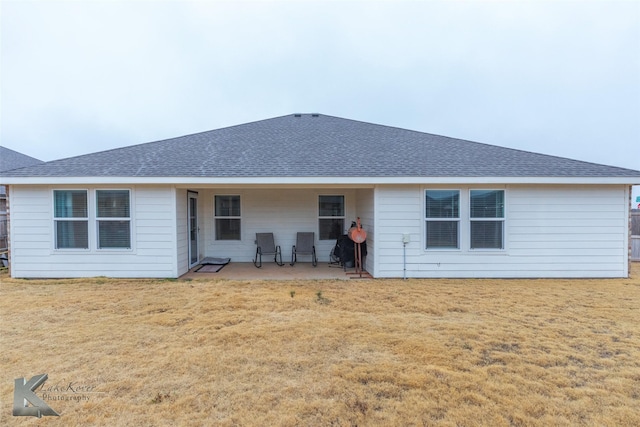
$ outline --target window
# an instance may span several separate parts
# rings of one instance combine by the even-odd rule
[[[340,195],[321,195],[319,198],[319,240],[336,240],[344,233],[345,211],[345,205],[344,196]]]
[[[426,249],[459,249],[460,212],[459,206],[460,194],[459,190],[426,190]]]
[[[215,197],[215,236],[216,240],[241,240],[241,216],[240,195],[221,195]]]
[[[88,199],[86,190],[54,190],[54,222],[55,244],[55,249],[88,249]]]
[[[471,190],[470,195],[470,224],[471,228],[470,243],[471,249],[504,249],[504,190]]]
[[[131,232],[130,209],[130,201],[129,190],[96,190],[96,214],[98,241],[98,249],[127,249],[131,248]]]

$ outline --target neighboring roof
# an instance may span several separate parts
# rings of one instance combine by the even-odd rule
[[[34,158],[15,151],[4,147],[0,146],[0,172],[2,172],[43,163],[45,162]]]
[[[640,171],[596,164],[501,147],[414,131],[318,114],[293,114],[255,122],[164,140],[54,161],[1,174],[6,177],[45,177],[49,178],[78,177],[130,177],[132,182],[168,182],[143,178],[171,178],[178,182],[258,182],[269,177],[274,182],[293,182],[293,178],[306,178],[306,182],[356,182],[355,178],[368,178],[370,182],[389,182],[400,179],[413,178],[493,177],[622,178],[624,182],[640,182]],[[19,181],[31,183],[35,180]]]

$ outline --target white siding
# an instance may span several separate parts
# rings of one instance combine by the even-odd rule
[[[421,234],[423,229],[422,222],[423,211],[422,204],[423,199],[421,187],[417,186],[381,186],[376,188],[375,199],[376,212],[375,263],[374,277],[403,277],[404,262],[403,251],[403,235],[407,233],[410,237],[410,243],[406,245],[407,259],[407,265],[428,262],[421,255],[422,238]],[[409,272],[411,277],[417,277],[417,265],[412,265]]]
[[[314,232],[316,239],[316,252],[320,262],[328,262],[330,252],[335,244],[335,240],[319,240],[318,221],[318,195],[344,195],[346,207],[345,227],[348,229],[356,214],[355,203],[355,190],[335,189],[281,189],[277,190],[271,189],[260,190],[256,189],[234,190],[222,189],[201,191],[199,201],[203,209],[204,240],[206,244],[204,256],[219,257],[228,257],[235,262],[252,262],[256,252],[255,235],[259,232],[274,232],[276,246],[280,244],[284,262],[290,262],[292,250],[297,232]],[[214,208],[214,195],[241,195],[241,229],[242,239],[238,241],[215,241]],[[305,262],[310,261],[310,257],[300,257],[298,261]]]
[[[507,234],[509,239],[509,256],[517,258],[523,274],[534,274],[538,268],[543,269],[541,276],[606,277],[621,277],[627,275],[628,251],[628,195],[624,186],[583,186],[579,187],[518,187],[510,191],[507,205],[509,218]]]
[[[364,261],[363,268],[373,275],[375,271],[375,242],[376,238],[375,227],[375,214],[374,193],[374,189],[360,189],[356,191],[356,215],[361,218],[361,224],[363,228],[367,233],[367,238],[366,242],[367,248],[367,256]]]
[[[189,242],[188,219],[188,196],[187,190],[181,189],[176,189],[176,228],[177,250],[177,263],[178,275],[185,274],[189,269],[189,257],[188,248]]]
[[[402,277],[405,264],[408,277],[626,277],[628,268],[629,228],[628,187],[621,185],[530,186],[526,185],[473,187],[467,186],[428,187],[459,189],[461,198],[460,250],[425,250],[424,185],[382,185],[374,188],[348,189],[198,189],[200,256],[229,257],[235,262],[251,262],[255,254],[255,233],[272,231],[287,263],[298,231],[316,232],[316,249],[320,262],[328,262],[335,240],[318,241],[318,195],[345,195],[345,232],[358,215],[368,235],[366,269],[376,277]],[[132,191],[132,250],[100,251],[96,249],[94,221],[90,218],[90,250],[54,250],[52,189],[85,188],[89,190],[91,205],[96,187],[32,186],[10,186],[11,209],[12,273],[13,277],[176,277],[188,271],[187,190],[166,186],[120,186]],[[469,188],[501,188],[505,190],[506,215],[505,224],[505,250],[469,250]],[[214,195],[241,195],[242,233],[240,241],[216,241],[214,226]],[[404,233],[411,237],[404,256],[403,241]]]
[[[89,223],[89,234],[90,250],[55,250],[53,240],[53,209],[52,190],[66,188],[62,186],[13,186],[11,196],[12,277],[87,277],[98,276],[121,277],[177,277],[176,255],[176,237],[175,233],[176,215],[174,190],[169,187],[133,186],[117,188],[127,188],[131,190],[132,250],[96,250],[96,243],[94,217],[90,216]],[[89,211],[93,210],[93,190],[101,187],[83,187],[76,186],[67,188],[80,188],[89,190]]]
[[[402,277],[404,264],[402,234],[409,233],[412,241],[407,245],[406,265],[408,277],[626,277],[628,265],[628,195],[626,186],[505,186],[506,199],[505,250],[469,250],[468,194],[469,187],[447,187],[461,190],[461,221],[460,232],[461,248],[457,250],[424,250],[424,187],[418,186],[395,187],[385,186],[376,190],[377,217],[376,238],[376,277]],[[487,186],[482,188],[500,188]]]

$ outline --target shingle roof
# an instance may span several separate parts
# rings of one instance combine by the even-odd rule
[[[590,163],[463,140],[403,129],[317,114],[293,114],[255,122],[164,140],[49,162],[3,174],[14,177],[255,177],[523,177],[640,177],[640,172],[627,169]]]
[[[24,167],[43,163],[42,161],[7,148],[0,146],[0,172],[7,171]]]

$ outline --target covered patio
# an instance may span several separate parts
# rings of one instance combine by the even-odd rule
[[[345,271],[341,266],[320,262],[318,263],[317,267],[313,267],[311,263],[299,262],[292,266],[287,263],[281,267],[272,262],[263,264],[262,268],[256,268],[253,263],[239,262],[230,262],[217,272],[197,272],[200,266],[196,266],[180,277],[181,280],[217,279],[232,280],[345,280],[365,278],[372,278],[365,270],[361,274],[356,274],[354,268],[349,268]]]
[[[353,222],[360,218],[369,235],[367,242],[369,255],[373,254],[373,215],[372,210],[374,195],[372,187],[347,185],[317,186],[310,185],[292,186],[270,186],[256,188],[241,186],[202,186],[176,189],[177,218],[178,272],[180,277],[203,278],[210,274],[214,277],[247,280],[266,279],[344,279],[350,277],[338,266],[329,264],[331,254],[339,238],[346,234]],[[253,265],[257,249],[257,238],[259,234],[273,234],[273,245],[280,246],[284,267],[273,266],[273,255],[263,258],[264,267],[259,269]],[[294,267],[289,265],[292,259],[294,246],[298,245],[297,235],[313,233],[312,243],[318,260],[318,266],[314,269],[310,264],[310,254],[303,254]],[[216,273],[195,272],[202,260],[208,258],[230,258],[233,262]],[[368,256],[368,265],[363,265],[373,273],[373,256]]]

